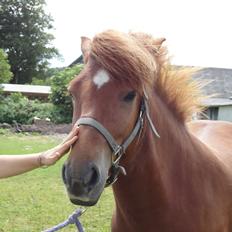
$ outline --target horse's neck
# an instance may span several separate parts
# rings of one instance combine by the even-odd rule
[[[127,176],[120,176],[118,182],[113,186],[116,202],[117,209],[123,214],[132,215],[136,218],[136,214],[141,215],[141,209],[146,216],[146,208],[151,215],[151,209],[153,209],[153,215],[157,215],[157,220],[163,220],[162,210],[164,213],[170,205],[170,201],[173,201],[172,197],[181,194],[180,190],[184,184],[194,179],[195,174],[203,171],[197,163],[204,162],[204,158],[201,154],[205,148],[199,141],[190,135],[184,125],[178,121],[161,101],[157,100],[152,107],[150,105],[152,119],[160,135],[159,139],[155,137],[151,130],[147,121],[144,130],[144,138],[136,144],[129,151],[122,163],[125,167],[127,171]],[[126,162],[127,158],[133,161]],[[191,185],[194,189],[194,184]]]
[[[147,208],[156,210],[161,208],[161,203],[165,208],[166,200],[166,191],[165,182],[168,181],[170,173],[169,172],[171,163],[169,156],[177,156],[180,151],[178,140],[181,139],[176,136],[176,128],[167,118],[168,113],[164,107],[157,102],[158,105],[152,106],[149,104],[152,120],[157,130],[161,137],[157,139],[151,130],[147,119],[145,117],[145,123],[143,131],[143,135],[139,140],[134,143],[134,146],[130,147],[128,153],[125,154],[125,158],[122,162],[127,172],[127,176],[120,176],[118,181],[114,184],[113,188],[118,209],[125,210],[132,215],[137,211],[139,212],[141,208],[145,209]],[[150,209],[148,213],[151,213]]]

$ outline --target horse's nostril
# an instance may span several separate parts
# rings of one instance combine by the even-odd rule
[[[94,166],[90,168],[88,173],[87,173],[83,179],[83,183],[85,186],[90,188],[90,190],[98,183],[99,179],[99,173],[97,167]]]
[[[66,170],[66,166],[67,165],[63,164],[62,171],[62,178],[65,185],[67,182],[66,173],[65,175]]]

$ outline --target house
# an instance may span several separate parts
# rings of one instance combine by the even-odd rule
[[[204,105],[207,107],[205,111],[205,112],[209,119],[215,120],[232,121],[232,100],[230,97],[229,99],[223,98],[209,98],[204,101]]]
[[[3,89],[3,93],[5,94],[16,93],[20,93],[30,98],[36,98],[43,99],[47,99],[51,93],[51,87],[49,86],[30,85],[13,84],[0,84],[0,88],[1,86]]]
[[[209,81],[209,82],[203,89],[203,93],[207,96],[211,96],[210,98],[203,100],[203,104],[206,108],[205,112],[208,118],[213,120],[217,120],[232,121],[232,69],[214,68],[204,68],[193,77],[201,81]]]

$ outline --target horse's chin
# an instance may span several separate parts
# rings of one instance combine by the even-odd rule
[[[101,189],[96,189],[96,191],[91,192],[88,194],[89,193],[77,195],[73,194],[67,189],[68,196],[71,202],[72,203],[76,205],[85,206],[91,206],[95,205],[98,201],[104,189],[104,187]]]
[[[95,205],[98,201],[101,195],[101,193],[96,196],[92,197],[78,197],[71,194],[67,194],[69,195],[69,198],[71,202],[72,203],[76,205],[85,206],[91,206]]]
[[[77,199],[74,199],[70,198],[71,203],[76,204],[74,205],[87,206],[93,206],[98,202],[99,198],[95,200],[91,200],[85,201]]]

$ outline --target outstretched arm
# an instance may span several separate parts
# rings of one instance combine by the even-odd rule
[[[42,166],[49,166],[55,164],[57,160],[58,160],[66,153],[67,153],[70,148],[71,145],[77,140],[78,136],[78,127],[75,126],[64,141],[64,142],[53,148],[47,151],[39,153],[34,154],[22,155],[0,155],[0,178],[4,178],[21,174]]]

